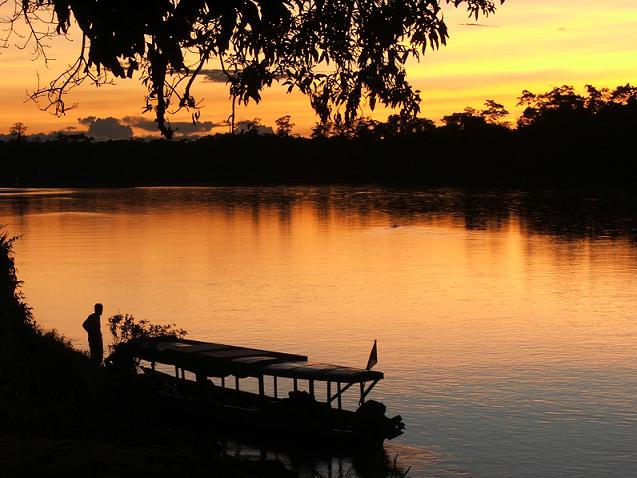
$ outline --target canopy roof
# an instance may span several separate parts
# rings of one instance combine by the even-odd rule
[[[384,379],[382,372],[314,362],[309,362],[307,356],[213,343],[173,338],[158,338],[145,340],[131,345],[133,355],[145,360],[169,364],[196,373],[202,373],[208,376],[224,377],[231,374],[240,377],[259,377],[263,375],[332,382],[353,383]]]

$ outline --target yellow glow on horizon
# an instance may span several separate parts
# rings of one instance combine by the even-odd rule
[[[428,51],[420,62],[408,66],[409,78],[415,88],[422,90],[423,103],[421,115],[435,120],[467,106],[480,108],[485,99],[493,99],[504,104],[516,117],[518,113],[517,98],[525,88],[538,93],[563,84],[571,84],[582,90],[586,83],[609,87],[637,81],[637,2],[626,0],[612,0],[605,2],[582,0],[575,5],[545,0],[507,0],[493,16],[476,20],[467,18],[466,12],[449,7],[444,10],[450,33],[449,44],[438,51]],[[143,106],[144,88],[134,81],[118,80],[116,86],[107,86],[99,89],[86,85],[70,93],[67,98],[68,103],[78,103],[79,107],[60,119],[40,111],[28,100],[26,92],[36,89],[38,71],[44,84],[72,60],[79,44],[60,39],[53,42],[50,52],[55,59],[46,68],[41,60],[32,61],[28,50],[6,49],[0,55],[0,134],[6,133],[11,124],[19,120],[27,124],[30,133],[55,131],[69,127],[82,129],[76,118],[89,116],[108,117],[139,116]],[[265,124],[273,125],[276,118],[289,113],[296,125],[295,132],[306,135],[316,121],[308,99],[299,94],[287,95],[282,87],[276,87],[264,92],[262,104],[238,108],[237,120],[260,117]],[[202,120],[218,123],[228,119],[231,107],[225,85],[206,83],[198,85],[198,95],[205,99]],[[385,119],[387,112],[381,108],[370,115],[377,119]],[[178,114],[173,121],[187,121],[190,117],[188,113]],[[136,129],[136,135],[145,133]]]

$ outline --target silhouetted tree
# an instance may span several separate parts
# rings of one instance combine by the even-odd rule
[[[276,131],[277,136],[284,136],[286,137],[291,135],[292,130],[295,125],[291,121],[291,115],[285,115],[275,120],[276,126],[277,126]]]
[[[481,115],[479,111],[471,107],[466,107],[463,112],[457,112],[443,117],[442,120],[446,127],[460,131],[473,130],[483,127],[487,124],[485,118]]]
[[[323,138],[327,138],[332,136],[333,124],[328,121],[326,122],[320,122],[316,123],[311,132],[311,137],[315,139]]]
[[[90,142],[91,138],[84,133],[70,133],[58,132],[55,136],[55,141],[62,143],[75,143]]]
[[[485,101],[485,108],[480,112],[480,116],[484,119],[487,124],[496,125],[506,126],[507,123],[502,121],[509,113],[502,104],[498,103],[490,99]]]
[[[364,116],[355,118],[347,123],[340,114],[336,114],[333,120],[329,120],[321,123],[317,123],[313,129],[311,136],[314,138],[320,138],[335,137],[348,139],[379,138],[379,133],[378,126],[380,123],[370,118]]]
[[[618,87],[613,90],[606,88],[599,89],[591,85],[586,85],[586,95],[577,94],[573,86],[565,85],[540,94],[535,94],[525,89],[519,100],[519,104],[526,107],[518,121],[518,126],[522,128],[543,128],[547,130],[551,128],[577,128],[590,127],[604,123],[608,127],[618,127],[623,128],[628,126],[629,116],[637,112],[637,88],[628,84]]]
[[[509,113],[503,105],[490,99],[485,101],[485,109],[480,110],[470,107],[466,107],[463,112],[459,112],[444,116],[442,120],[445,125],[449,128],[460,130],[473,130],[490,126],[496,126],[507,127],[508,123],[502,121]]]
[[[361,117],[355,119],[350,126],[343,127],[345,136],[350,138],[365,139],[377,139],[379,132],[378,128],[379,122],[367,117]]]
[[[18,140],[20,140],[24,138],[26,134],[27,129],[28,129],[24,123],[20,122],[16,122],[11,126],[9,130],[9,134],[14,138]]]
[[[610,100],[615,104],[634,107],[637,106],[637,87],[632,86],[629,84],[624,85],[616,87],[610,94]]]
[[[243,134],[249,134],[253,135],[260,134],[275,134],[271,127],[263,125],[260,118],[255,118],[251,120],[244,120],[237,123],[235,130],[236,133]]]
[[[158,126],[164,136],[171,137],[173,132],[166,120],[166,114],[184,108],[197,110],[199,106],[191,91],[195,79],[202,75],[222,75],[230,85],[230,96],[241,102],[260,101],[262,89],[275,81],[306,94],[322,122],[328,121],[334,109],[343,110],[344,122],[349,124],[359,113],[359,108],[365,100],[373,110],[377,102],[411,115],[418,113],[420,97],[407,81],[405,66],[410,59],[419,57],[427,49],[446,44],[448,32],[441,8],[442,0],[257,0],[251,1],[183,0],[101,0],[87,1],[65,0],[15,0],[15,13],[9,22],[24,18],[28,32],[26,37],[35,41],[37,51],[46,56],[45,39],[55,34],[66,34],[75,22],[83,34],[77,61],[50,84],[32,95],[35,100],[43,98],[56,113],[63,114],[67,107],[63,98],[68,89],[87,80],[100,84],[107,82],[106,71],[119,78],[130,78],[140,69],[143,84],[148,88],[145,111],[154,111]],[[494,13],[498,0],[445,0],[457,7],[465,6],[472,17]],[[52,18],[53,29],[42,26],[42,18]],[[206,69],[212,63],[217,69]]]
[[[518,121],[519,127],[525,127],[540,123],[549,124],[567,124],[570,122],[581,120],[588,114],[586,98],[576,93],[573,86],[563,85],[564,86],[553,88],[550,92],[542,93],[537,95],[527,90],[524,90],[518,104],[525,107],[524,111]]]
[[[391,137],[404,136],[420,135],[434,131],[436,128],[435,124],[431,119],[415,117],[410,115],[393,114],[395,115],[390,115],[385,123],[379,123],[378,128],[381,136],[385,138]]]

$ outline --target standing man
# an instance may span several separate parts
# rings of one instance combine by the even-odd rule
[[[100,303],[96,303],[94,307],[94,313],[89,315],[82,325],[88,334],[88,340],[90,351],[90,358],[92,362],[99,366],[102,362],[103,358],[103,344],[100,319],[103,311],[103,305]]]

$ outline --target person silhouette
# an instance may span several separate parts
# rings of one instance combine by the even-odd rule
[[[97,366],[101,365],[103,358],[103,343],[101,329],[100,317],[103,311],[103,305],[97,302],[94,306],[94,313],[89,315],[82,325],[88,334],[88,340],[90,352],[90,358]]]

